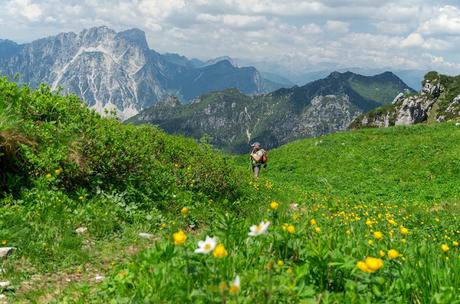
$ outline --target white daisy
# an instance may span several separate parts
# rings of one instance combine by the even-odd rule
[[[266,222],[262,221],[260,224],[251,226],[250,228],[250,232],[247,234],[250,236],[257,236],[266,233],[270,224],[270,222]]]
[[[198,247],[195,251],[195,253],[198,253],[207,254],[213,251],[216,246],[216,238],[212,238],[208,236],[207,235],[205,241],[199,241],[198,243]]]

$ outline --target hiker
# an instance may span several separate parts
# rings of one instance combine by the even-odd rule
[[[262,165],[264,165],[264,167],[266,167],[266,163],[268,159],[266,151],[262,149],[260,143],[256,142],[251,145],[250,161],[251,160],[252,171],[255,177],[258,178],[259,176]]]

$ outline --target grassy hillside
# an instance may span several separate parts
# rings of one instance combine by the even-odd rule
[[[359,75],[355,75],[348,80],[351,86],[358,94],[367,99],[373,100],[377,101],[382,104],[388,104],[392,102],[398,93],[394,94],[397,92],[416,93],[412,89],[407,86],[404,82],[391,72],[387,72],[371,77],[367,77]]]
[[[114,299],[127,302],[157,302],[166,299],[171,302],[284,303],[455,303],[459,301],[460,265],[458,218],[460,191],[459,187],[460,129],[451,123],[432,126],[421,126],[347,132],[292,143],[270,152],[270,167],[263,172],[266,178],[252,184],[262,193],[268,190],[276,202],[260,201],[258,214],[244,218],[218,217],[211,220],[219,224],[187,239],[184,243],[174,244],[171,240],[173,231],[163,233],[153,249],[146,250],[135,259],[118,267],[100,289],[95,301]],[[199,240],[204,240],[206,236],[218,236],[218,242],[225,247],[225,254],[216,250],[208,255],[194,253]],[[251,226],[267,220],[271,223],[266,233],[255,237],[248,234]],[[236,275],[240,278],[240,290],[233,285]],[[246,156],[241,156],[240,161],[243,167]]]
[[[114,119],[104,118],[86,108],[78,97],[53,94],[48,87],[43,86],[33,91],[0,77],[0,246],[16,247],[15,255],[0,262],[6,273],[0,273],[0,281],[7,279],[11,281],[14,289],[23,290],[11,296],[27,295],[29,289],[22,286],[34,285],[32,277],[54,273],[58,277],[72,276],[75,269],[106,267],[107,260],[121,258],[128,250],[139,251],[139,232],[152,232],[181,225],[190,231],[209,225],[208,218],[223,213],[243,215],[254,209],[252,204],[243,202],[251,201],[254,191],[249,185],[250,176],[244,176],[231,159],[205,145],[199,145],[191,139],[168,135],[153,127],[137,127],[124,125]],[[176,217],[184,209],[196,211],[191,217]],[[56,285],[34,287],[45,294]],[[87,232],[83,234],[76,233],[76,228],[86,228]]]
[[[317,194],[350,199],[356,201],[389,202],[393,203],[416,202],[437,202],[456,201],[460,196],[460,185],[457,181],[460,177],[460,128],[451,123],[438,125],[389,128],[380,130],[364,130],[338,133],[334,135],[294,142],[272,151],[270,155],[272,161],[267,172],[270,179],[296,189],[295,195],[310,195]]]
[[[113,119],[104,119],[82,106],[77,98],[59,96],[42,87],[36,91],[21,88],[2,79],[0,83],[0,157],[2,189],[0,203],[0,242],[18,248],[13,255],[1,261],[0,281],[9,280],[12,286],[0,290],[11,302],[28,303],[397,303],[458,303],[460,299],[460,233],[458,229],[460,161],[460,128],[451,124],[351,131],[292,143],[270,152],[270,163],[260,180],[250,179],[246,156],[241,156],[239,168],[233,160],[208,147],[180,137],[171,137],[154,128],[123,125]],[[78,227],[87,227],[87,232],[79,234],[74,231]],[[146,238],[139,237],[139,231],[152,233]]]

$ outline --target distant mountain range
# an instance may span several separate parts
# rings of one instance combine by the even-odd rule
[[[127,118],[152,105],[158,100],[170,95],[177,96],[182,102],[188,102],[207,92],[229,88],[235,88],[249,95],[266,93],[280,88],[284,85],[264,78],[254,67],[238,67],[228,58],[204,62],[174,54],[160,54],[148,47],[144,31],[133,29],[117,33],[105,26],[88,29],[76,34],[71,32],[41,39],[25,44],[20,44],[7,40],[0,40],[0,75],[5,75],[12,79],[14,75],[20,74],[19,80],[35,88],[44,81],[55,89],[62,85],[64,92],[72,92],[84,99],[90,106],[99,112],[116,108],[121,118]]]
[[[255,66],[264,77],[270,80],[277,79],[279,80],[277,82],[285,85],[285,87],[291,87],[285,83],[303,85],[307,83],[327,77],[331,72],[336,71],[343,73],[348,71],[365,76],[371,76],[383,73],[390,70],[409,86],[416,90],[420,90],[422,86],[423,77],[430,70],[410,69],[396,69],[388,67],[386,68],[359,67],[350,66],[348,67],[341,67],[337,64],[331,63],[320,63],[316,66],[311,68],[303,68],[299,65],[291,68],[287,68],[278,62],[266,61],[260,61],[248,59],[236,58],[232,58],[232,61],[241,66]]]
[[[415,93],[403,81],[391,72],[383,73],[372,77],[359,75],[351,72],[341,73],[335,72],[324,78],[300,87],[296,86],[288,89],[280,89],[271,93],[257,96],[248,96],[235,89],[207,93],[190,104],[181,104],[177,98],[170,97],[131,118],[128,122],[136,124],[147,123],[158,125],[168,132],[205,139],[215,146],[231,152],[246,152],[251,141],[260,141],[266,148],[272,148],[299,138],[316,136],[346,129],[353,120],[360,115],[385,104],[391,103],[399,93]]]

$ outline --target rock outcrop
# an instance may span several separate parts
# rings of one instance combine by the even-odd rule
[[[425,76],[422,89],[419,94],[401,94],[396,97],[392,104],[381,107],[360,116],[350,126],[350,128],[375,127],[385,127],[403,125],[411,125],[426,122],[430,120],[434,122],[442,122],[460,116],[460,78],[441,75],[435,72],[430,72]]]

